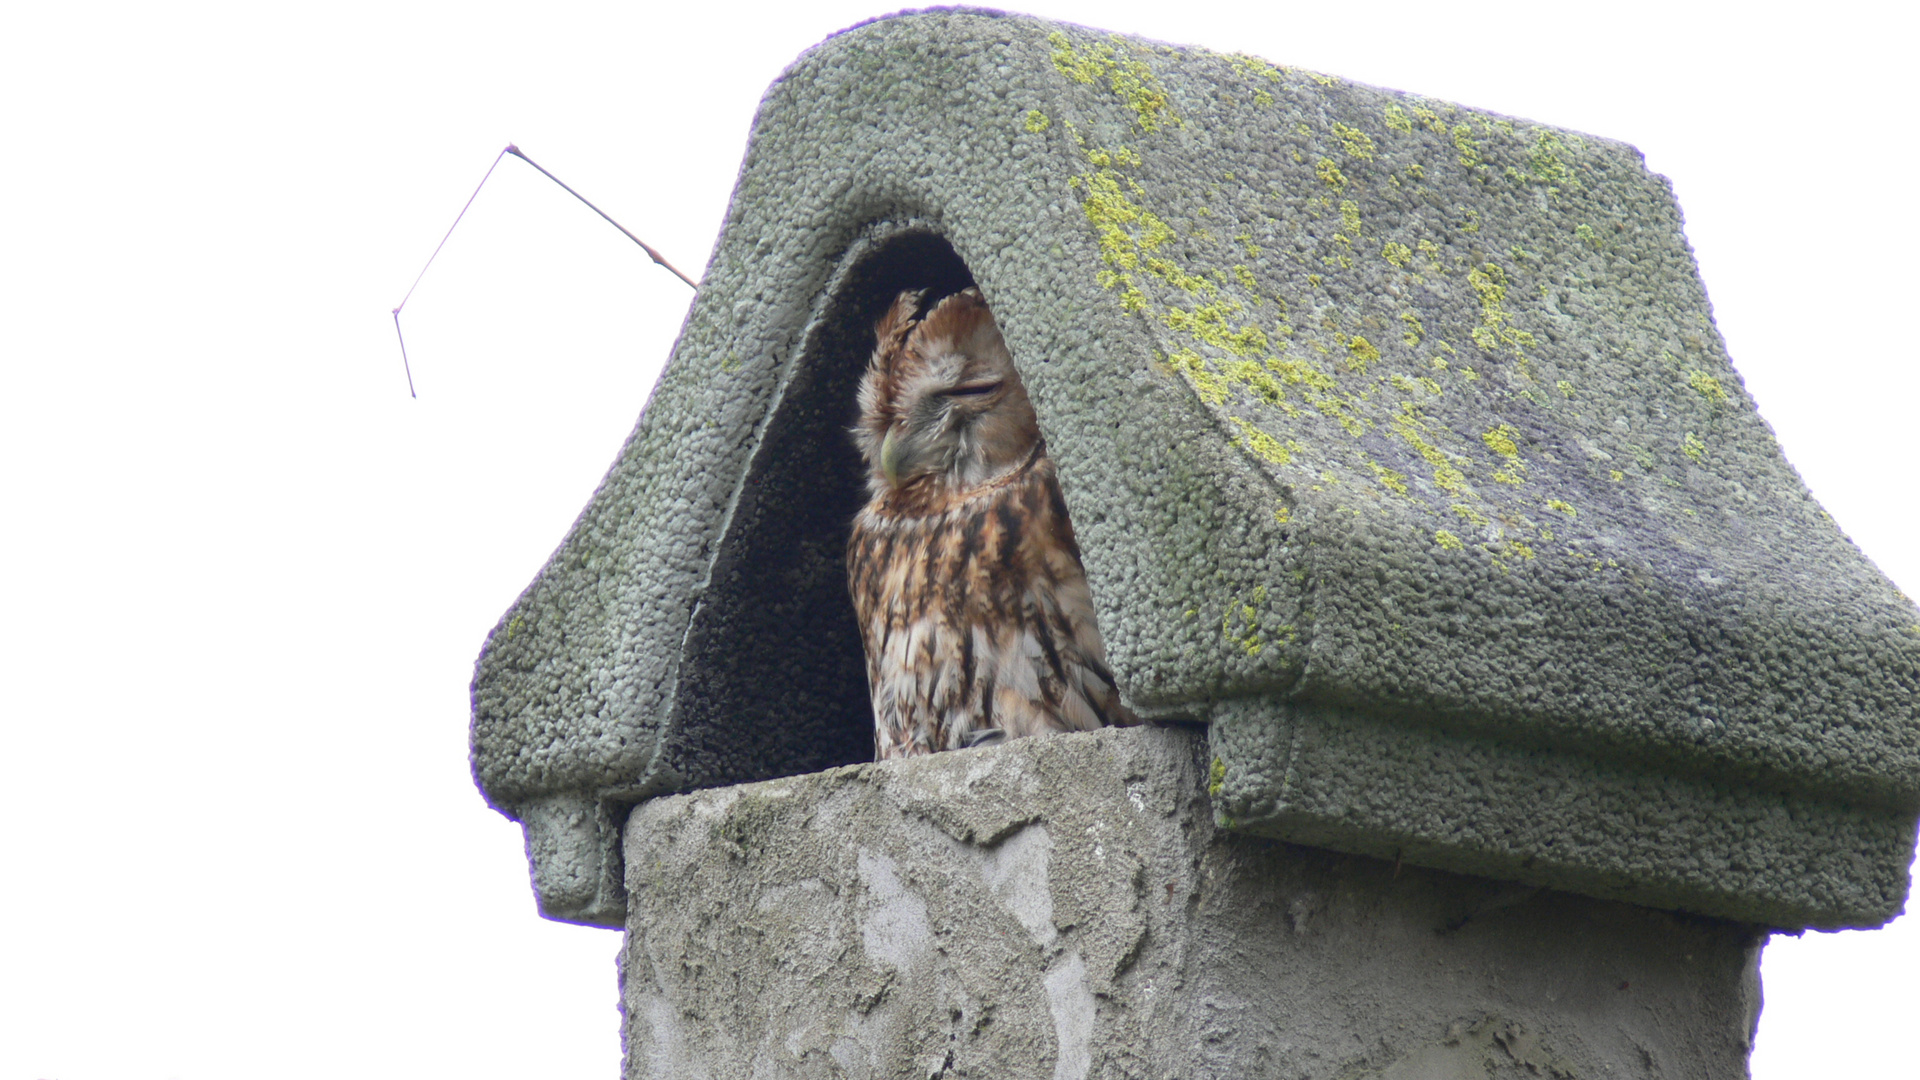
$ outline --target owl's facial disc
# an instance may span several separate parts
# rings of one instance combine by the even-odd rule
[[[1040,437],[1032,407],[998,328],[976,289],[948,296],[916,320],[922,293],[900,293],[886,319],[876,326],[877,350],[862,391],[870,483],[881,489],[902,490],[929,483],[928,492],[962,492],[1022,466]]]

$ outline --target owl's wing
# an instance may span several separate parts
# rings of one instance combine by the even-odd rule
[[[1013,683],[1030,704],[1009,726],[1013,737],[1048,730],[1090,730],[1105,726],[1138,724],[1138,719],[1121,701],[1115,678],[1105,662],[1103,642],[1077,544],[1050,460],[1041,459],[1017,492],[1009,492],[1007,502],[1019,512],[1002,515],[1008,527],[1020,530],[1017,617],[998,631],[1005,666],[1017,673]]]

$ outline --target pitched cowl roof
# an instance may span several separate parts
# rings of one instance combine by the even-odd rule
[[[626,448],[552,560],[489,635],[474,681],[474,774],[493,805],[525,823],[544,911],[561,918],[618,925],[624,910],[615,837],[626,807],[650,795],[803,772],[871,757],[865,677],[840,561],[862,474],[845,432],[876,312],[900,287],[981,285],[1021,367],[1061,474],[1117,676],[1145,715],[1211,723],[1215,812],[1235,829],[1781,927],[1878,924],[1901,909],[1920,802],[1920,616],[1812,501],[1745,393],[1714,324],[1669,186],[1622,144],[1236,56],[1176,48],[1033,19],[958,10],[890,17],[835,36],[801,57],[765,95],[721,238],[674,356]]]

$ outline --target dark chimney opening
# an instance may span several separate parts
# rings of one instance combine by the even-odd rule
[[[864,467],[848,433],[857,418],[856,389],[874,345],[873,326],[902,289],[924,289],[941,296],[974,284],[966,265],[946,240],[925,226],[876,227],[851,250],[809,332],[752,463],[714,565],[712,579],[693,616],[679,675],[678,728],[671,765],[687,787],[707,787],[810,772],[873,759],[873,730],[864,654],[847,589],[844,555],[852,518],[866,499]]]

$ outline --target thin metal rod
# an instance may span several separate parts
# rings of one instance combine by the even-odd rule
[[[507,152],[510,146],[499,153],[436,247],[399,304],[391,310],[403,357],[403,366],[405,370],[411,397],[417,398],[410,370],[410,362],[407,356],[399,317],[402,310],[453,232],[477,197],[480,191]]]
[[[499,153],[442,238],[419,273],[403,300],[392,310],[396,316],[402,310],[428,269],[441,251],[455,229],[473,203],[502,158],[510,151],[517,153],[512,146],[508,146]]]
[[[396,332],[403,358],[403,367],[405,371],[411,398],[418,398],[411,375],[410,366],[399,318],[400,310],[397,306],[392,313]]]
[[[509,144],[503,152],[516,156],[546,176],[619,230],[642,249],[657,264],[667,269],[697,292],[698,286],[694,281],[670,263],[656,250],[636,236],[579,193],[527,156],[513,144]]]
[[[504,156],[510,154],[524,161],[572,195],[638,245],[651,259],[697,291],[697,284],[666,260],[662,255],[553,174],[528,157],[513,144],[508,144],[497,156],[413,282],[400,304],[391,310],[411,396],[417,399],[400,322],[400,314],[425,275]]]

